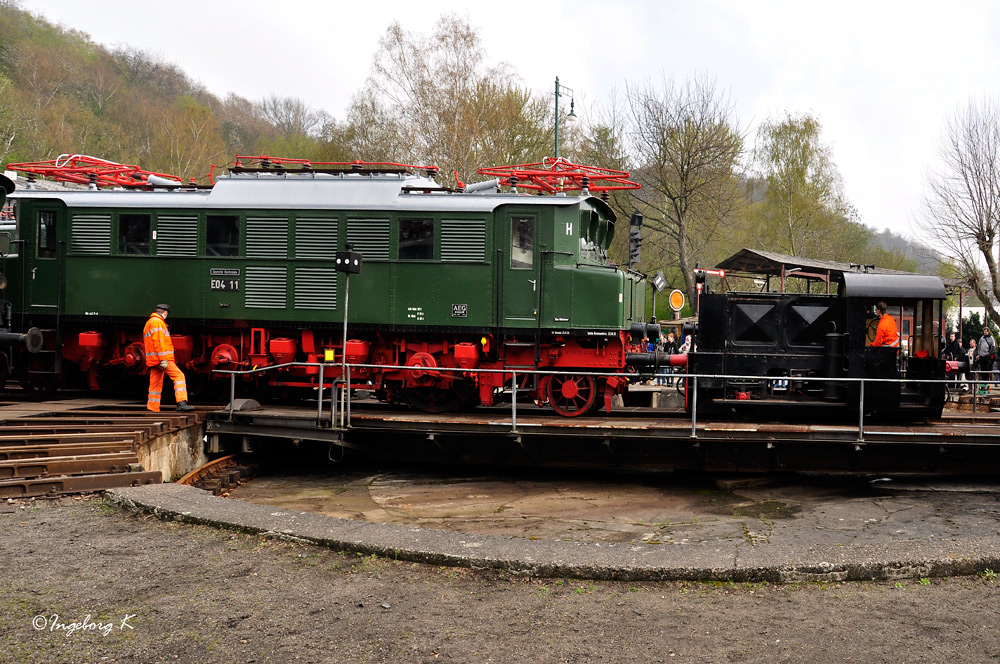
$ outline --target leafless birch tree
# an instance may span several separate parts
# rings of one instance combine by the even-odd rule
[[[737,176],[744,148],[744,133],[737,125],[734,107],[727,95],[718,91],[713,79],[696,78],[680,86],[665,78],[660,86],[649,84],[627,88],[629,151],[636,165],[633,175],[644,187],[635,192],[635,205],[645,214],[646,238],[664,262],[675,256],[673,263],[683,276],[688,297],[694,298],[695,290],[693,270],[696,256],[704,256],[702,250],[732,221],[743,200]]]
[[[986,308],[988,319],[999,319],[998,304],[1000,297],[1000,270],[997,263],[1000,250],[1000,108],[996,99],[984,99],[979,102],[972,101],[948,121],[940,149],[940,163],[937,169],[929,174],[920,222],[939,250],[955,261],[961,275],[968,283]]]

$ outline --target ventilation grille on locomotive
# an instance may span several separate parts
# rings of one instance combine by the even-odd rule
[[[110,215],[74,215],[71,230],[70,252],[76,254],[99,255],[110,255],[111,221]]]
[[[316,259],[334,259],[337,250],[338,230],[337,220],[332,218],[298,218],[295,223],[295,253],[297,258]]]
[[[296,309],[333,310],[337,305],[337,271],[333,268],[322,268],[300,267],[295,269],[295,291],[294,300]]]
[[[347,234],[347,242],[353,245],[353,251],[361,253],[365,261],[376,260],[389,260],[389,219],[353,219],[348,221]]]
[[[247,217],[246,236],[246,252],[247,258],[283,259],[288,257],[288,220],[283,218],[261,217]]]
[[[287,280],[287,271],[285,267],[260,266],[247,266],[245,282],[245,306],[249,308],[282,309],[286,308]]]
[[[197,216],[159,216],[157,220],[157,256],[197,256]]]
[[[484,220],[443,220],[441,224],[441,261],[455,261],[484,262],[486,250],[486,225]]]

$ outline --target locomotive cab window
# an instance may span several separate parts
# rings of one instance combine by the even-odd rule
[[[37,258],[54,258],[56,255],[56,211],[39,211],[38,224]]]
[[[400,260],[434,260],[434,224],[432,219],[401,219],[399,223],[399,235],[398,256]]]
[[[211,256],[239,256],[239,217],[232,215],[208,215],[206,219],[206,255]]]
[[[121,214],[119,218],[119,244],[118,253],[130,255],[150,255],[151,224],[149,215],[129,214]]]
[[[511,269],[531,269],[533,265],[534,243],[534,219],[528,218],[514,218],[511,236]]]

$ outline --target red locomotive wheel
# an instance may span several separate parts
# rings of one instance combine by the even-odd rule
[[[594,379],[590,376],[555,375],[551,377],[547,385],[548,400],[553,409],[561,415],[568,417],[575,417],[588,411],[595,403],[597,391]]]

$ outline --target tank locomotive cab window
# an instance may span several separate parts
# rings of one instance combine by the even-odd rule
[[[778,321],[778,308],[774,302],[760,302],[756,301],[744,302],[735,301],[733,305],[731,315],[731,322],[732,344],[737,345],[773,345],[776,341],[779,328]]]
[[[56,254],[56,215],[55,211],[39,211],[37,254],[38,258],[54,258]]]
[[[149,215],[129,214],[121,214],[119,218],[119,244],[118,253],[130,255],[149,255],[151,231]]]
[[[533,265],[534,241],[534,219],[528,218],[514,218],[511,237],[511,269],[531,269]]]
[[[432,219],[401,219],[399,223],[399,238],[398,256],[400,260],[434,260],[434,224]]]
[[[206,256],[239,256],[239,217],[232,215],[207,215],[206,220]]]

